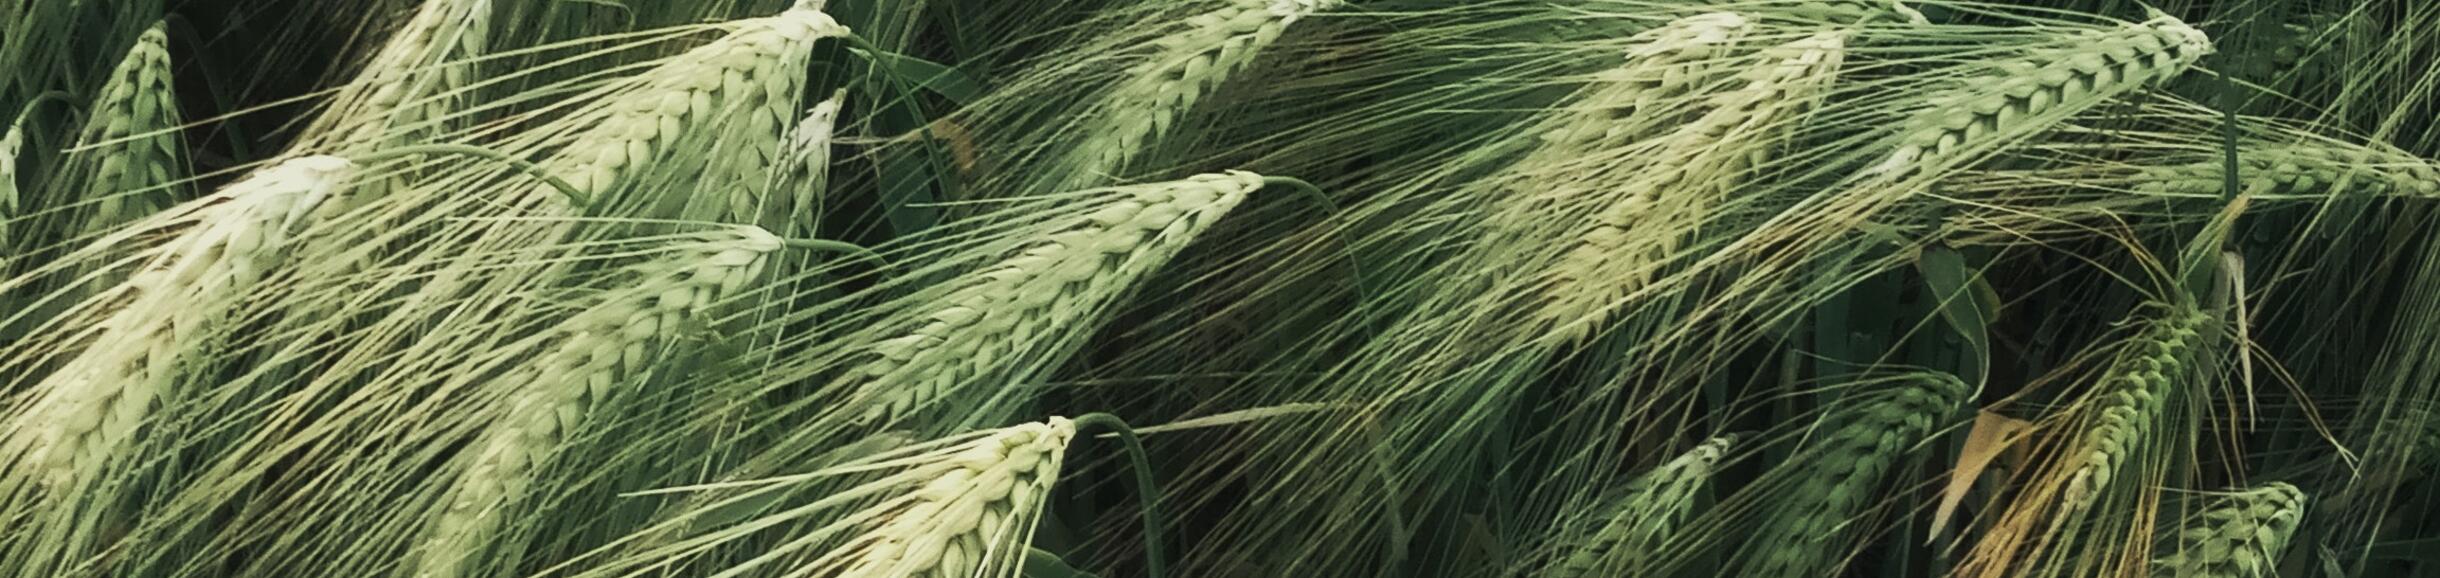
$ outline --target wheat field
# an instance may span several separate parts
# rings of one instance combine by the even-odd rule
[[[2411,0],[0,0],[0,573],[0,578],[1080,578],[1697,578],[2440,578],[2440,35],[2440,4]]]

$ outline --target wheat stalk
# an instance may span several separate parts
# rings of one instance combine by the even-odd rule
[[[1573,242],[1544,275],[1539,291],[1545,303],[1534,311],[1533,327],[1558,328],[1548,334],[1567,340],[1581,339],[1603,323],[1623,298],[1653,279],[1714,202],[1734,192],[1761,160],[1749,152],[1786,138],[1793,117],[1811,108],[1842,62],[1846,32],[1821,32],[1765,50],[1766,64],[1744,74],[1746,85],[1712,99],[1710,112],[1658,139],[1643,162],[1629,161],[1617,170],[1628,178],[1598,189],[1615,198],[1574,235]]]
[[[1054,417],[1047,421],[1004,428],[956,448],[947,458],[917,468],[918,479],[929,479],[910,496],[884,504],[886,518],[844,553],[844,577],[959,578],[1008,575],[1021,558],[1050,488],[1058,478],[1065,450],[1077,429],[1068,419]]]
[[[1778,504],[1773,520],[1763,524],[1754,544],[1760,551],[1755,576],[1814,576],[1845,552],[1844,541],[1856,516],[1874,502],[1887,475],[1911,449],[1928,440],[1941,424],[1956,413],[1973,389],[1946,373],[1907,376],[1875,397],[1824,419],[1821,426],[1835,428],[1799,454],[1805,459],[1782,466],[1796,484]]]
[[[12,428],[10,441],[22,454],[26,472],[55,487],[99,477],[135,434],[154,406],[180,379],[181,364],[214,329],[213,323],[279,259],[302,218],[355,170],[352,163],[335,157],[317,156],[291,159],[259,172],[196,204],[187,217],[196,221],[159,248],[125,282],[102,298],[124,303],[103,313],[87,346],[37,385],[38,399]]]
[[[847,374],[850,379],[864,379],[863,398],[872,401],[866,419],[903,415],[963,387],[1013,378],[1050,355],[1070,348],[1066,337],[1101,316],[1115,298],[1163,264],[1265,182],[1260,175],[1235,171],[1113,189],[1115,198],[1062,220],[1046,238],[1027,244],[1000,261],[953,282],[943,294],[925,296],[922,302],[940,304],[904,333],[872,343],[866,360]]]
[[[2178,394],[2171,388],[2186,381],[2198,371],[2195,350],[2201,346],[2202,330],[2208,325],[2209,316],[2190,308],[2169,307],[2170,314],[2149,322],[2126,350],[2122,351],[2102,377],[2102,395],[2089,428],[2084,431],[2070,458],[2074,466],[2064,490],[2064,504],[2069,511],[2081,511],[2096,502],[2138,448],[2145,444],[2162,409],[2161,396]]]
[[[165,25],[157,23],[146,30],[117,65],[92,107],[92,114],[78,143],[79,154],[88,155],[96,163],[85,188],[99,203],[88,211],[77,231],[95,235],[161,210],[172,204],[174,196],[166,188],[183,176],[176,128],[181,125],[173,91]]]
[[[617,385],[645,380],[662,351],[724,297],[738,293],[759,274],[768,254],[784,246],[781,239],[756,227],[735,227],[696,235],[664,257],[631,268],[638,282],[551,330],[549,351],[497,381],[519,388],[508,412],[477,442],[472,465],[459,476],[445,510],[431,528],[419,561],[417,576],[435,578],[467,575],[515,502],[524,496],[535,471],[583,427],[591,409],[615,394]]]
[[[1063,165],[1069,176],[1057,189],[1070,190],[1090,186],[1123,168],[1126,163],[1171,128],[1179,115],[1192,108],[1198,99],[1250,64],[1297,20],[1342,5],[1344,0],[1226,0],[1220,8],[1185,19],[1188,28],[1152,41],[1156,52],[1127,70],[1125,79],[1102,98],[1100,114],[1088,121],[1071,163]]]
[[[1669,539],[1692,510],[1697,491],[1710,481],[1717,465],[1737,441],[1738,435],[1728,435],[1714,438],[1630,480],[1620,495],[1608,500],[1607,519],[1551,569],[1551,575],[1562,578],[1612,575],[1625,569],[1639,567]]]
[[[2162,578],[2259,578],[2277,576],[2277,560],[2287,547],[2304,514],[2305,494],[2288,483],[2272,482],[2259,487],[2219,497],[2217,506],[2206,511],[2178,532],[2176,549],[2167,556],[2153,561],[2151,576]]]
[[[1984,74],[1961,79],[1957,86],[1926,97],[1927,109],[1904,120],[1898,129],[1900,145],[1869,173],[1895,179],[1955,163],[1998,143],[2032,134],[2096,104],[2179,75],[2212,49],[2208,36],[2176,19],[2165,15],[2110,31],[2085,30],[2058,46],[2032,50],[2021,59],[2002,62]]]

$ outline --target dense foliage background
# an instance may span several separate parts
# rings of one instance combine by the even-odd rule
[[[2041,0],[1024,0],[0,0],[0,417],[0,576],[483,576],[2044,576],[2378,577],[2440,575],[2440,213],[2438,4],[2417,0]]]

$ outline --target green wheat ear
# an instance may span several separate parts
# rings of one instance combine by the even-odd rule
[[[2277,576],[2278,559],[2286,550],[2304,514],[2306,495],[2288,483],[2273,482],[2256,488],[2219,497],[2211,508],[2188,522],[2177,533],[2173,550],[2153,562],[2151,576],[2158,578],[2263,578]]]
[[[1850,407],[1833,412],[1820,423],[1828,432],[1797,454],[1803,458],[1780,467],[1795,484],[1776,505],[1776,512],[1762,525],[1753,545],[1757,556],[1755,576],[1816,576],[1850,551],[1853,538],[1870,530],[1854,523],[1858,516],[1879,500],[1890,473],[1902,463],[1908,452],[1922,444],[1956,413],[1973,390],[1961,381],[1944,373],[1902,377]]]
[[[1343,0],[1226,0],[1222,6],[1187,19],[1187,28],[1154,41],[1155,52],[1126,72],[1126,79],[1104,97],[1098,116],[1087,121],[1086,138],[1059,169],[1068,176],[1050,190],[1076,190],[1101,184],[1154,142],[1171,131],[1178,117],[1194,107],[1197,101],[1255,61],[1262,51],[1278,40],[1289,26],[1304,18],[1343,4]]]
[[[518,388],[508,412],[472,449],[474,464],[461,474],[442,514],[429,530],[417,576],[440,578],[470,575],[535,480],[535,474],[567,441],[585,431],[592,409],[616,394],[621,386],[641,382],[654,368],[662,351],[683,336],[725,297],[737,294],[759,275],[770,253],[783,247],[783,240],[758,228],[740,227],[695,235],[666,256],[633,267],[638,284],[614,292],[608,299],[551,330],[550,350],[502,378],[500,382]]]
[[[1608,500],[1607,518],[1548,570],[1553,578],[1584,578],[1609,575],[1648,564],[1661,547],[1669,542],[1692,511],[1698,491],[1711,480],[1717,466],[1738,440],[1738,435],[1719,436],[1629,481],[1626,487]]]
[[[165,24],[156,23],[142,34],[113,71],[92,107],[92,114],[79,139],[75,154],[93,169],[83,190],[97,204],[79,213],[85,216],[75,230],[87,236],[102,233],[165,209],[178,199],[172,186],[185,178],[178,128],[182,124],[173,90]]]

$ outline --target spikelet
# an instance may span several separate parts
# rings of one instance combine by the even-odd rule
[[[1063,452],[1077,432],[1068,419],[1055,417],[1047,421],[1004,428],[956,448],[946,459],[919,467],[924,486],[906,499],[890,502],[884,520],[847,553],[844,572],[836,575],[853,578],[964,578],[976,576],[1011,576],[1022,559],[1045,499],[1060,473]]]
[[[619,385],[637,382],[647,375],[665,347],[725,296],[735,295],[760,274],[769,254],[783,246],[781,239],[756,227],[736,227],[700,234],[665,257],[632,268],[640,280],[552,330],[550,349],[499,381],[519,388],[507,414],[475,445],[474,464],[462,473],[445,510],[432,527],[416,575],[437,578],[468,575],[514,503],[524,495],[536,469],[583,426],[591,409],[616,393]]]
[[[1863,510],[1876,501],[1887,476],[1909,450],[1924,442],[1951,416],[1955,415],[1972,389],[1946,373],[1904,377],[1878,396],[1827,417],[1821,424],[1830,430],[1814,445],[1797,453],[1802,459],[1780,467],[1795,483],[1787,496],[1775,501],[1772,519],[1763,523],[1752,545],[1758,556],[1753,576],[1815,576],[1848,552],[1848,537],[1859,529],[1849,526]]]
[[[1647,160],[1630,160],[1622,171],[1624,179],[1602,187],[1613,199],[1573,236],[1575,240],[1549,269],[1539,289],[1545,300],[1531,325],[1561,339],[1579,340],[1600,326],[1623,298],[1652,280],[1714,203],[1735,191],[1759,160],[1744,153],[1785,139],[1793,117],[1811,108],[1843,60],[1845,32],[1823,32],[1765,50],[1767,64],[1747,72],[1745,85],[1715,98],[1709,112],[1658,140]]]
[[[1902,143],[1871,173],[1889,178],[1905,177],[1930,168],[1952,164],[1991,145],[2032,134],[2095,105],[2179,75],[2213,49],[2207,36],[2181,21],[2165,15],[2109,31],[2086,31],[2058,45],[2029,52],[2023,59],[2000,62],[1987,74],[1963,79],[1958,86],[1928,96],[1926,109],[1907,118],[1898,129]]]
[[[1548,573],[1555,578],[1577,578],[1615,575],[1627,569],[1639,567],[1669,539],[1691,511],[1697,491],[1710,480],[1715,468],[1737,440],[1737,435],[1715,437],[1679,456],[1631,480],[1620,495],[1608,500],[1607,519],[1554,565]]]
[[[2214,507],[2188,523],[2177,534],[2176,545],[2167,555],[2154,560],[2150,575],[2159,578],[2260,578],[2277,576],[2278,558],[2286,549],[2303,516],[2306,495],[2288,483],[2272,482],[2256,488],[2220,497]]]
[[[1064,164],[1069,177],[1055,189],[1070,190],[1097,185],[1170,129],[1179,115],[1193,107],[1196,101],[1253,62],[1260,52],[1275,42],[1296,21],[1343,4],[1343,0],[1225,0],[1221,7],[1186,19],[1188,28],[1154,41],[1156,52],[1126,71],[1126,78],[1103,98],[1101,115],[1089,121],[1072,162]]]
[[[175,196],[165,188],[183,177],[182,155],[175,128],[181,124],[173,91],[165,25],[158,23],[147,29],[119,63],[93,105],[91,117],[80,136],[77,154],[93,167],[84,191],[99,203],[79,212],[85,216],[77,231],[87,235],[104,232],[162,210],[175,201]]]
[[[2171,388],[2188,381],[2196,371],[2196,349],[2201,347],[2202,331],[2210,321],[2207,315],[2191,309],[2164,307],[2168,315],[2151,321],[2111,365],[2103,376],[2103,395],[2093,413],[2094,418],[2071,455],[2075,465],[2064,491],[2064,506],[2070,511],[2081,511],[2093,504],[2118,476],[2135,449],[2146,442],[2163,407],[2161,397],[2178,393]]]
[[[188,216],[196,221],[159,248],[119,287],[101,297],[124,303],[103,312],[89,344],[37,386],[38,400],[10,431],[11,441],[23,455],[24,472],[55,486],[91,479],[107,469],[110,462],[136,434],[154,406],[179,380],[184,355],[200,346],[220,316],[277,262],[304,215],[353,172],[353,164],[335,157],[315,156],[289,160],[258,172],[199,203]]]
[[[770,168],[781,159],[781,133],[804,82],[803,74],[813,41],[846,35],[849,31],[823,12],[801,7],[775,16],[727,23],[728,35],[668,60],[633,80],[636,86],[605,105],[609,111],[590,120],[594,123],[544,165],[548,173],[560,175],[598,204],[625,201],[605,196],[620,184],[675,153],[682,142],[726,143],[703,157],[713,163],[703,187],[689,187],[685,198],[641,200],[651,215],[682,215],[698,220],[736,220],[741,216],[738,198],[725,194],[691,194],[698,189],[746,188],[745,198],[761,199],[770,185]]]
[[[962,387],[1022,378],[1019,374],[1048,361],[1046,357],[1070,349],[1066,336],[1088,329],[1116,297],[1162,265],[1264,183],[1260,175],[1239,171],[1115,188],[1113,198],[1070,217],[1045,239],[1028,244],[1004,259],[956,281],[944,294],[924,296],[925,303],[939,303],[903,334],[871,344],[869,358],[847,374],[849,379],[862,380],[868,420],[907,414]]]

